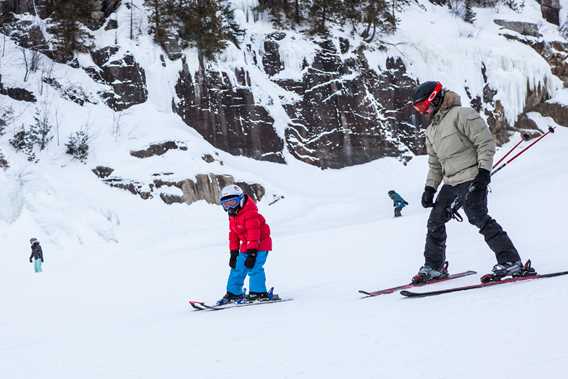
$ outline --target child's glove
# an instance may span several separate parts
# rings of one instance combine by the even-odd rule
[[[257,250],[255,249],[250,249],[246,251],[247,257],[245,261],[245,266],[250,269],[252,269],[254,266],[256,262]]]
[[[231,249],[230,254],[229,266],[234,269],[236,268],[236,263],[239,252],[238,250],[232,250]]]

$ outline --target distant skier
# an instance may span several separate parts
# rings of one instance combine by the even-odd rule
[[[220,197],[220,203],[229,216],[229,242],[230,256],[229,265],[231,269],[228,279],[227,292],[222,299],[218,301],[217,306],[244,299],[243,288],[244,280],[248,274],[250,290],[246,300],[250,301],[259,300],[265,300],[269,298],[266,286],[266,279],[264,267],[268,254],[272,249],[272,242],[270,234],[270,229],[263,216],[259,214],[258,209],[253,199],[244,193],[239,186],[232,184],[223,188]]]
[[[391,189],[388,193],[389,197],[393,200],[394,212],[394,217],[401,217],[401,212],[404,207],[408,205],[408,204],[398,193]]]
[[[36,273],[42,272],[42,264],[44,261],[42,249],[40,245],[38,240],[36,238],[32,238],[30,239],[31,249],[31,254],[29,258],[30,264],[33,260],[34,265],[34,269]]]
[[[487,126],[476,111],[468,107],[461,107],[459,95],[443,88],[441,83],[430,81],[418,86],[413,97],[414,108],[430,121],[425,133],[429,168],[424,192],[422,196],[422,205],[426,208],[433,207],[428,220],[425,250],[425,264],[413,278],[413,282],[422,283],[432,279],[442,278],[448,275],[445,265],[446,235],[445,223],[451,219],[451,204],[458,196],[464,199],[463,207],[469,222],[477,227],[490,248],[496,254],[497,262],[490,274],[481,279],[496,280],[506,276],[514,276],[534,273],[534,270],[524,267],[517,251],[507,234],[497,222],[488,215],[487,202],[487,187],[490,182],[495,148],[493,137]],[[444,183],[434,203],[434,195],[443,180]]]

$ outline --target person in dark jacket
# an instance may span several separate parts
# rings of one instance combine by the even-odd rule
[[[427,234],[424,254],[425,262],[413,279],[413,283],[423,283],[430,280],[443,278],[448,275],[445,255],[447,234],[445,224],[452,218],[451,208],[454,201],[460,197],[463,201],[463,207],[469,222],[477,228],[489,247],[495,254],[497,261],[491,273],[482,277],[482,281],[499,279],[508,276],[534,274],[534,270],[524,266],[520,256],[512,241],[497,221],[488,215],[487,195],[496,148],[494,139],[488,127],[477,111],[469,107],[462,107],[459,95],[454,92],[444,89],[440,82],[425,82],[417,88],[413,98],[414,108],[428,119],[430,123],[425,132],[429,169],[421,202],[424,208],[432,208],[427,225]],[[434,201],[434,196],[442,183],[441,189]]]
[[[389,197],[393,200],[394,212],[394,217],[401,217],[401,212],[404,207],[408,205],[408,204],[398,193],[391,189],[388,193]]]
[[[42,264],[44,261],[42,249],[40,245],[38,240],[36,238],[32,238],[31,240],[30,238],[31,250],[31,254],[29,258],[31,264],[33,260],[34,266],[35,273],[42,272]]]

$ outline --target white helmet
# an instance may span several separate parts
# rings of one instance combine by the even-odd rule
[[[239,197],[243,195],[243,191],[242,190],[238,185],[233,184],[225,186],[221,191],[220,197],[220,201],[221,200],[228,197]]]
[[[219,201],[223,208],[228,214],[232,216],[237,214],[243,206],[245,200],[245,196],[242,190],[239,186],[233,184],[227,186],[223,188],[221,192]]]

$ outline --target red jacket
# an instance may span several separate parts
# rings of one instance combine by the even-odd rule
[[[268,251],[272,250],[272,241],[270,235],[270,229],[263,216],[258,213],[258,209],[253,199],[247,196],[244,206],[235,216],[229,216],[229,242],[230,250],[238,250],[245,252],[250,249],[255,249],[259,251]]]

